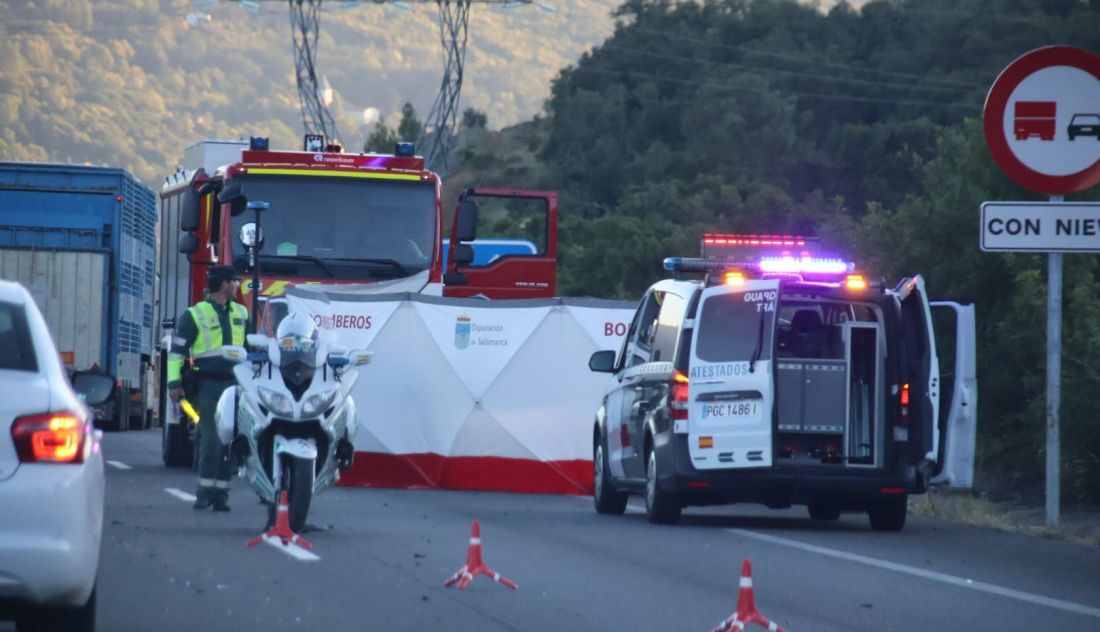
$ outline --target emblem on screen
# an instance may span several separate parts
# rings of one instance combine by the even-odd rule
[[[455,339],[454,343],[456,348],[461,350],[466,349],[469,345],[472,326],[470,318],[464,315],[460,315],[456,320],[455,333]]]

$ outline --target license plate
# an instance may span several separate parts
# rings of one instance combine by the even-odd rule
[[[701,420],[724,419],[734,419],[749,418],[758,416],[760,405],[760,400],[744,400],[740,401],[721,402],[705,404],[702,405]]]

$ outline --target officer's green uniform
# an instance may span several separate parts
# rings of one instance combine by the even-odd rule
[[[226,510],[230,477],[233,470],[225,448],[218,438],[214,419],[217,403],[223,391],[236,383],[232,371],[234,363],[221,357],[220,348],[226,344],[241,346],[245,345],[245,334],[248,312],[244,306],[230,301],[223,307],[208,299],[191,307],[179,317],[168,360],[168,389],[180,387],[182,366],[188,354],[195,360],[191,368],[197,372],[197,393],[187,393],[199,416],[196,439],[198,446],[198,471],[199,475],[196,507],[207,506],[213,502],[216,509]],[[222,334],[228,331],[230,335],[228,341]]]

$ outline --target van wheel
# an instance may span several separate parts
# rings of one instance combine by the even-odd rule
[[[657,483],[657,477],[658,467],[656,451],[651,449],[647,456],[646,483],[646,512],[649,522],[657,524],[674,524],[681,518],[682,506],[676,495],[661,490]]]
[[[871,527],[877,531],[901,531],[905,525],[907,513],[907,494],[875,504],[867,511]]]
[[[812,520],[819,521],[834,521],[838,520],[841,514],[841,510],[836,506],[824,503],[812,503],[808,505],[809,516]]]
[[[594,503],[597,513],[619,515],[624,514],[628,499],[627,494],[616,490],[613,485],[608,464],[603,447],[602,440],[596,442],[593,461],[594,471]]]

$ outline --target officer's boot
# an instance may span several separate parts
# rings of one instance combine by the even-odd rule
[[[213,489],[205,486],[199,486],[196,495],[196,499],[193,505],[194,509],[204,510],[205,509],[210,508],[213,502]]]
[[[214,512],[227,512],[231,510],[228,504],[228,489],[216,489],[214,493],[212,503]]]

